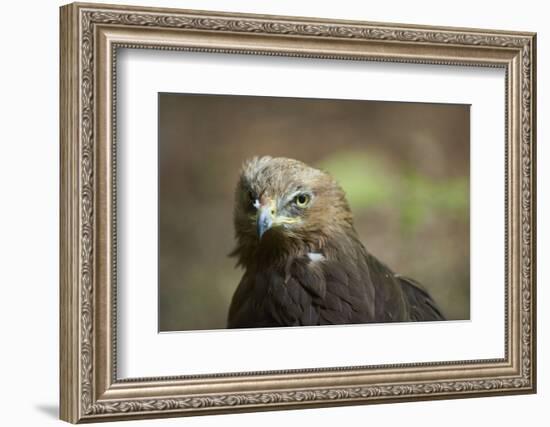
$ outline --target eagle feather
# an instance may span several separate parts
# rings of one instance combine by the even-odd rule
[[[244,164],[236,191],[234,217],[237,245],[233,254],[245,271],[232,299],[228,317],[228,328],[325,325],[362,323],[445,320],[443,314],[427,291],[416,281],[396,274],[366,250],[354,229],[352,215],[343,190],[330,175],[296,160],[267,157],[253,158]],[[258,232],[260,212],[262,217],[261,232]]]

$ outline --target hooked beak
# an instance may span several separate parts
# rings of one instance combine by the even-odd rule
[[[274,206],[271,202],[270,204],[260,206],[258,209],[257,220],[257,228],[258,238],[261,239],[264,233],[272,227],[275,213]]]

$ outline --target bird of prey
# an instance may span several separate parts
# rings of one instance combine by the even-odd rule
[[[356,324],[361,323],[445,320],[442,313],[426,290],[416,281],[396,274],[366,250],[354,229],[352,214],[343,190],[329,174],[293,159],[264,156],[251,159],[244,163],[235,193],[234,223],[237,245],[232,255],[237,257],[239,266],[244,267],[244,274],[232,298],[228,318],[228,328],[238,328]]]

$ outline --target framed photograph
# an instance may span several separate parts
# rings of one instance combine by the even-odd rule
[[[533,33],[420,26],[73,3],[61,8],[60,136],[61,140],[60,418],[73,423],[84,422],[527,393],[536,392],[536,264],[535,101],[536,39]]]

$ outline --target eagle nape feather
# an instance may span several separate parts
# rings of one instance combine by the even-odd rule
[[[329,174],[293,159],[264,156],[254,158],[244,163],[235,193],[234,225],[237,243],[233,255],[245,271],[230,304],[227,327],[234,328],[328,325],[446,320],[431,296],[418,282],[395,273],[366,250],[354,229],[352,215],[344,191]]]

